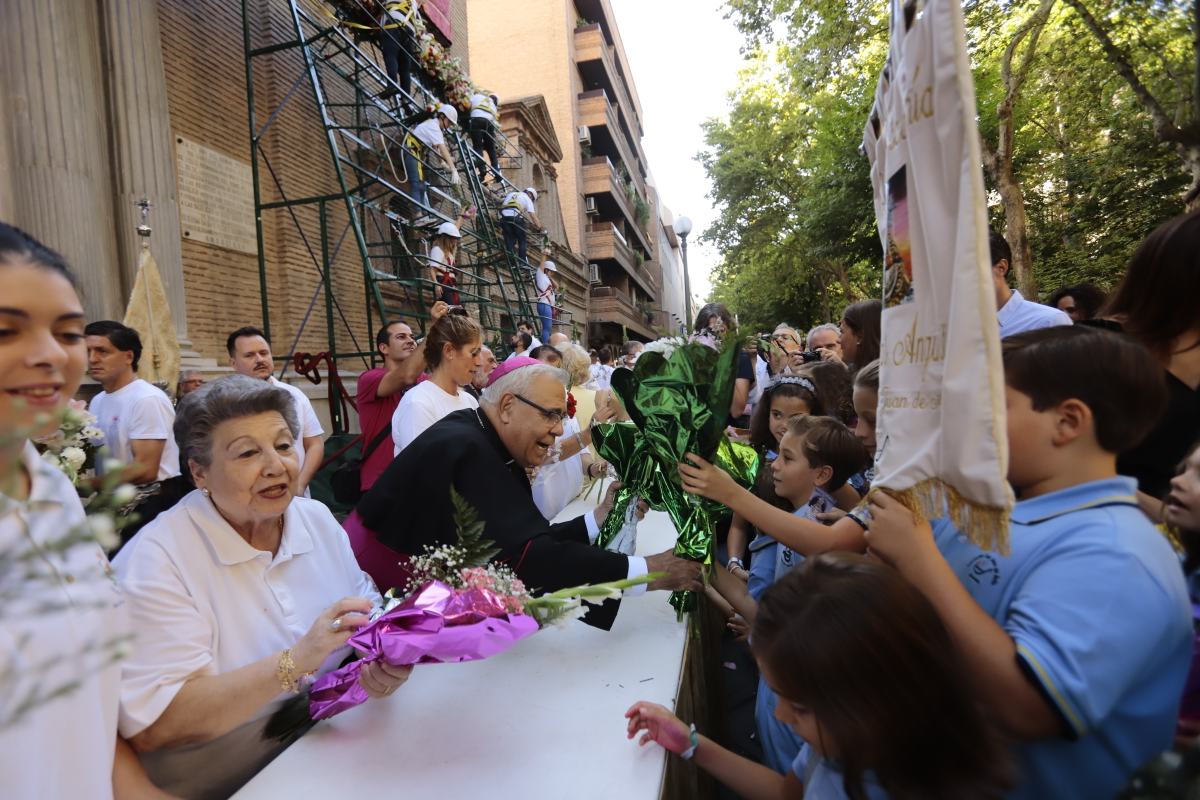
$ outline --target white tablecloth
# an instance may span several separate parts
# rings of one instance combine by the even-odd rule
[[[687,624],[677,622],[664,591],[625,599],[612,631],[604,632],[577,622],[539,632],[501,655],[480,662],[418,666],[407,684],[388,700],[372,701],[320,724],[282,754],[236,796],[245,800],[260,798],[467,798],[551,800],[601,798],[658,799],[665,771],[664,751],[653,744],[643,748],[625,738],[624,712],[634,701],[645,699],[673,707],[683,661]],[[651,512],[639,527],[638,554],[652,554],[672,547],[676,533],[666,513]],[[563,520],[582,513],[593,504],[577,500],[559,516]]]

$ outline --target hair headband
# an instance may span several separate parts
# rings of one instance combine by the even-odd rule
[[[802,376],[790,375],[780,375],[773,379],[767,388],[769,390],[773,389],[781,385],[796,385],[801,387],[816,395],[817,391],[815,386],[809,379]]]

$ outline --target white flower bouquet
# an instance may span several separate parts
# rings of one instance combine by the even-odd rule
[[[81,401],[72,400],[61,416],[59,428],[52,433],[33,440],[43,459],[60,469],[75,485],[83,498],[93,493],[92,480],[95,476],[96,461],[98,452],[105,442],[104,434],[97,425],[97,419],[87,411],[86,404]]]

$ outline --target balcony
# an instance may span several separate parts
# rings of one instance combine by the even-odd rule
[[[632,100],[622,71],[618,66],[615,48],[607,43],[599,24],[595,23],[575,29],[575,59],[583,77],[611,88],[610,94],[615,98],[619,120],[625,121],[624,131],[637,154],[644,159],[640,144],[642,132],[639,110]]]
[[[638,282],[646,293],[653,297],[657,296],[657,286],[643,262],[639,263],[637,256],[617,226],[610,222],[599,222],[587,226],[586,241],[586,253],[589,261],[613,260]]]
[[[601,88],[580,93],[577,97],[580,125],[595,129],[602,129],[607,132],[607,136],[613,143],[619,157],[629,168],[640,194],[644,197],[647,193],[639,164],[645,164],[644,160],[638,161],[621,129],[616,108],[610,101],[606,91]]]
[[[653,310],[649,315],[632,302],[628,295],[613,287],[597,286],[591,288],[589,320],[593,322],[618,324],[628,328],[649,339],[658,338],[653,326],[655,319]]]
[[[631,201],[621,177],[612,163],[606,156],[582,159],[583,193],[590,196],[608,195],[612,198],[611,203],[616,205],[624,216],[629,228],[633,230],[638,238],[638,242],[647,253],[654,252],[649,236],[637,220],[635,203]]]

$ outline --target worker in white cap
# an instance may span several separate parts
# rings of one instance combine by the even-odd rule
[[[519,257],[521,263],[527,263],[527,244],[528,226],[533,225],[535,230],[542,230],[543,227],[536,213],[536,202],[538,195],[536,189],[529,187],[522,191],[511,191],[504,198],[501,208],[501,224],[506,249]]]
[[[535,285],[537,292],[537,312],[541,321],[542,341],[548,341],[551,336],[554,312],[558,287],[553,278],[557,271],[556,264],[547,258],[537,269],[535,275]]]
[[[500,169],[496,150],[495,135],[498,118],[498,98],[496,94],[485,92],[481,90],[472,95],[469,122],[469,131],[474,149],[479,155],[479,174],[481,180],[485,180],[489,175],[482,157],[486,153],[493,169]]]
[[[458,110],[448,104],[442,104],[432,116],[414,127],[405,138],[404,161],[410,188],[409,193],[412,200],[420,206],[427,205],[426,190],[428,182],[425,171],[426,166],[432,166],[438,163],[430,160],[434,154],[450,172],[450,184],[457,186],[461,180],[445,140],[444,131],[458,124]]]
[[[435,283],[435,299],[443,301],[450,305],[455,306],[460,304],[456,275],[454,268],[458,244],[462,236],[459,228],[454,222],[444,222],[438,228],[432,241],[429,256],[430,279]]]

